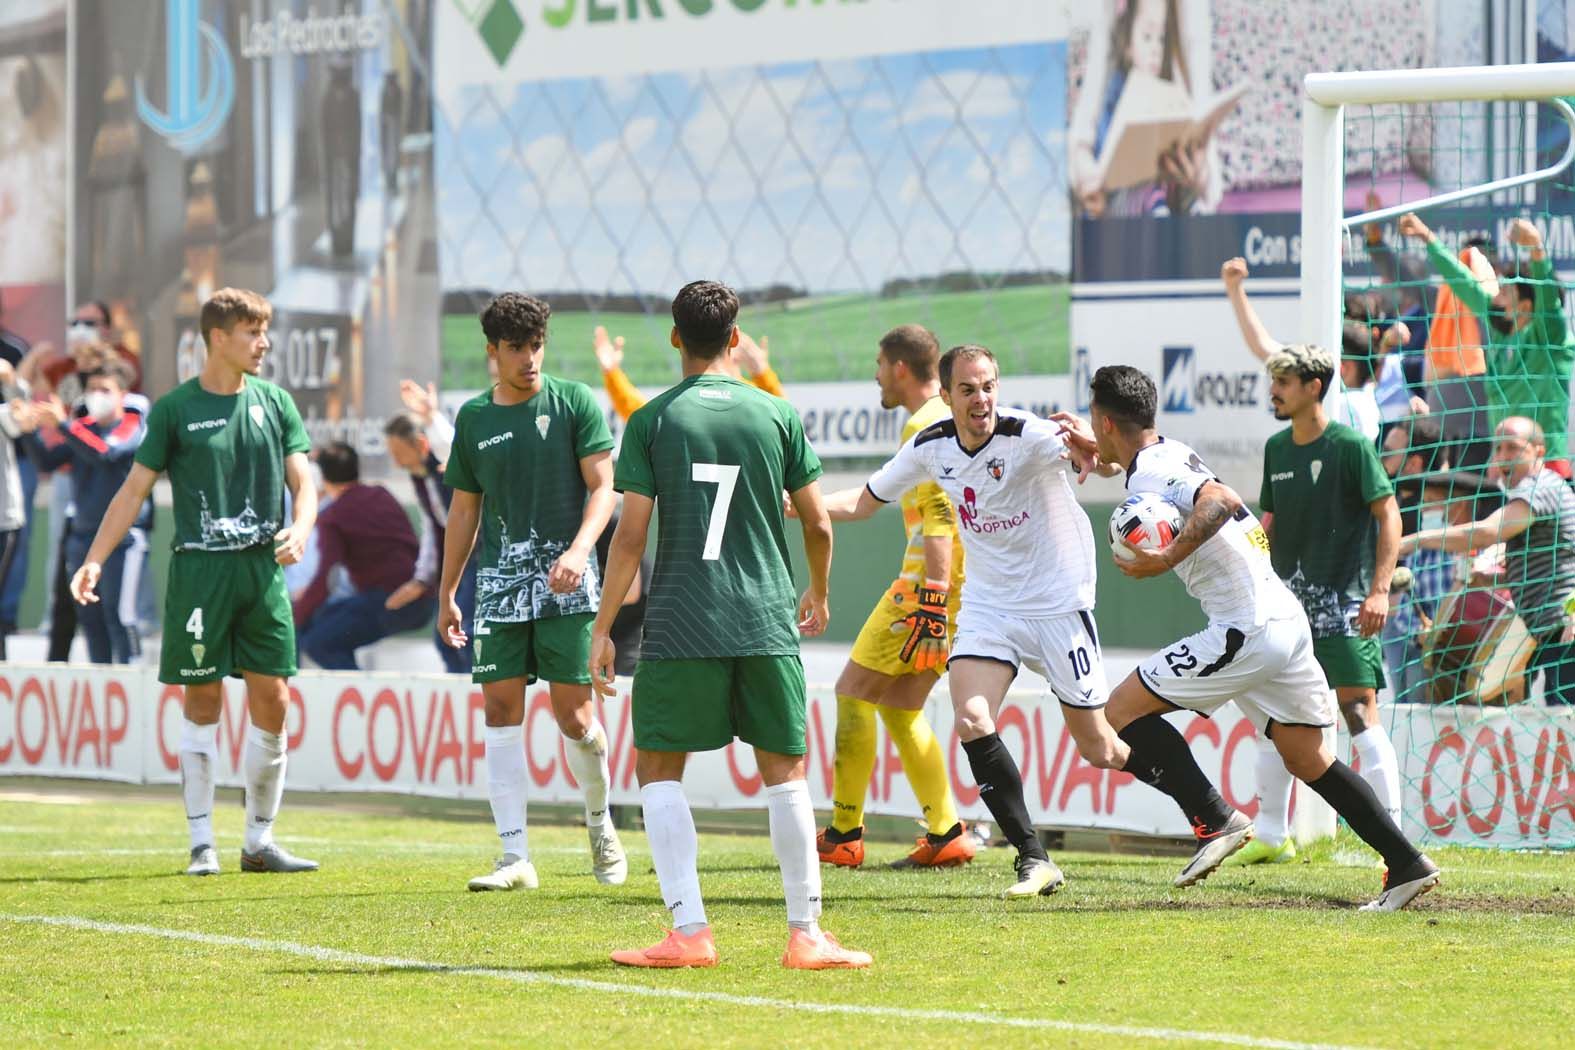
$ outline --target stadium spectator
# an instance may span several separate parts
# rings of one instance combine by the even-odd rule
[[[28,562],[27,554],[32,514],[32,502],[37,483],[37,470],[18,444],[20,432],[11,424],[2,428],[9,437],[1,438],[13,446],[9,453],[0,453],[0,461],[9,460],[16,469],[19,488],[19,508],[22,515],[22,525],[11,539],[14,543],[17,556],[11,558],[0,576],[0,660],[4,654],[3,637],[16,632],[22,593],[26,585]],[[28,351],[27,341],[3,328],[3,303],[0,303],[0,386],[7,400],[19,400],[26,397],[26,388],[16,375],[15,368]],[[11,468],[6,467],[7,478]]]
[[[1566,608],[1575,594],[1575,494],[1546,463],[1547,441],[1539,423],[1527,417],[1511,416],[1500,423],[1495,432],[1494,464],[1506,485],[1505,505],[1479,521],[1430,529],[1424,528],[1401,539],[1402,556],[1424,548],[1464,554],[1499,543],[1505,544],[1505,586],[1510,592],[1517,611],[1536,642],[1529,669],[1531,678],[1542,672],[1547,704],[1575,704],[1575,616]]]
[[[134,375],[129,367],[115,358],[105,358],[99,366],[83,376],[83,403],[66,426],[54,432],[47,444],[36,433],[48,410],[33,407],[22,425],[28,450],[43,471],[70,467],[75,513],[67,522],[63,540],[64,576],[68,581],[83,564],[95,533],[110,504],[131,471],[136,453],[147,433],[142,399],[128,405],[127,394]],[[99,587],[100,601],[83,606],[75,617],[84,632],[91,662],[123,664],[137,661],[142,654],[137,603],[141,582],[147,570],[153,506],[147,499],[126,534],[103,562]],[[68,594],[57,598],[57,611],[73,607]]]
[[[1377,223],[1368,223],[1364,231],[1367,254],[1382,284],[1383,312],[1392,322],[1405,325],[1406,335],[1397,341],[1408,386],[1419,391],[1423,385],[1429,334],[1428,296],[1431,280],[1425,264],[1416,258],[1399,256],[1383,237],[1384,227]],[[1377,192],[1370,192],[1367,201],[1369,211],[1381,207]]]
[[[1496,292],[1483,285],[1468,267],[1449,251],[1413,212],[1401,218],[1399,228],[1404,235],[1424,241],[1430,262],[1469,310],[1488,320],[1485,360],[1489,420],[1501,444],[1500,426],[1508,417],[1523,416],[1536,420],[1547,440],[1545,466],[1567,480],[1571,478],[1567,437],[1571,370],[1575,360],[1575,342],[1571,338],[1563,300],[1563,292],[1536,225],[1518,218],[1510,226],[1509,239],[1513,245],[1529,250],[1528,260],[1501,264]]]
[[[8,358],[0,357],[0,442],[0,580],[6,579],[19,553],[25,559],[21,544],[25,531],[24,489],[18,467],[17,440],[22,433],[19,416],[31,412],[17,383],[13,364]],[[5,629],[0,626],[0,660],[7,659]]]
[[[0,300],[0,361],[14,368],[19,365],[30,349],[29,343],[19,335],[4,327],[4,309],[3,300]]]
[[[417,409],[399,413],[390,418],[384,428],[385,442],[393,462],[409,474],[423,518],[419,552],[409,579],[390,596],[390,602],[437,595],[449,508],[454,491],[442,480],[452,436],[452,426],[436,407],[435,391],[431,400],[417,399]],[[469,674],[472,666],[472,648],[449,646],[434,626],[434,640],[448,674]],[[465,623],[472,623],[476,582],[476,555],[474,550],[462,574],[456,597]],[[407,379],[401,386],[410,385],[418,395],[423,391]],[[434,433],[445,437],[441,447]],[[405,397],[407,407],[413,398]]]
[[[611,338],[604,326],[597,326],[593,334],[593,351],[602,370],[604,386],[618,415],[625,420],[646,403],[644,399],[622,368],[624,340],[622,336]],[[743,378],[764,391],[779,397],[787,397],[779,377],[769,365],[769,342],[764,336],[757,342],[739,329],[739,342],[723,362],[723,371],[734,378]]]
[[[396,633],[417,628],[429,622],[436,604],[432,594],[400,592],[413,575],[419,545],[407,514],[384,486],[361,484],[356,450],[339,441],[320,449],[316,458],[322,472],[324,491],[333,501],[316,517],[321,556],[316,574],[293,608],[302,651],[326,670],[357,670],[355,650]],[[341,598],[328,597],[330,571],[337,565],[344,565],[356,592]]]
[[[38,391],[53,394],[70,406],[82,395],[82,377],[109,356],[117,356],[132,370],[132,391],[139,391],[141,381],[140,358],[117,338],[110,309],[106,303],[94,300],[80,304],[67,323],[66,350],[59,351],[49,344],[41,344],[28,353],[19,366],[19,374]]]
[[[1360,339],[1355,338],[1356,333],[1347,328],[1342,334],[1342,351],[1353,352],[1359,348],[1363,365],[1353,361],[1349,372],[1343,359],[1339,371],[1341,380],[1332,384],[1333,389],[1323,391],[1323,407],[1328,419],[1349,425],[1375,444],[1379,436],[1380,416],[1372,391],[1363,392],[1362,387],[1347,390],[1346,375],[1362,376],[1371,374],[1371,365],[1366,363],[1370,353],[1368,337],[1364,331]],[[1284,349],[1286,345],[1269,333],[1247,296],[1245,282],[1249,274],[1245,260],[1239,256],[1222,264],[1221,277],[1243,338],[1249,351],[1263,363]]]
[[[1419,702],[1425,699],[1426,670],[1421,664],[1423,652],[1420,637],[1425,625],[1436,619],[1439,603],[1454,583],[1456,558],[1442,551],[1418,550],[1400,561],[1413,575],[1409,588],[1397,591],[1391,598],[1391,615],[1381,634],[1385,666],[1395,702]],[[1382,459],[1384,469],[1394,484],[1404,533],[1443,527],[1447,522],[1447,502],[1451,494],[1449,447],[1444,443],[1440,421],[1430,416],[1413,416],[1390,428],[1384,437]]]

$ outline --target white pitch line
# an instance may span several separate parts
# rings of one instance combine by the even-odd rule
[[[319,850],[330,853],[351,850],[363,851],[371,849],[400,854],[468,853],[480,856],[488,852],[483,848],[450,844],[409,844],[313,839],[291,837],[291,844],[305,842],[314,843],[314,852]],[[173,855],[182,854],[183,846],[165,848],[109,848],[95,849],[81,848],[59,849],[0,849],[0,858],[55,857],[132,856]],[[532,855],[586,854],[588,849],[581,847],[535,847],[530,850]],[[239,841],[220,844],[219,849],[239,848]]]
[[[105,922],[76,916],[0,915],[0,921],[42,925],[109,934],[134,935],[300,957],[352,966],[399,969],[449,976],[467,976],[617,995],[820,1014],[833,1014],[947,1022],[1118,1036],[1135,1039],[1194,1042],[1279,1050],[1371,1050],[1367,1048],[1276,1039],[1233,1033],[1066,1021],[1046,1018],[1021,1018],[978,1012],[918,1009],[842,1003],[822,1003],[571,978],[537,972],[451,965],[409,958],[374,956],[294,942],[215,934],[142,925]]]

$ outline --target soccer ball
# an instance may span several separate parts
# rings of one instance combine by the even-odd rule
[[[1129,497],[1113,511],[1109,524],[1109,539],[1114,556],[1121,560],[1131,560],[1132,556],[1123,544],[1123,540],[1146,550],[1158,551],[1168,547],[1183,526],[1183,516],[1175,504],[1159,495],[1148,493],[1142,493]]]

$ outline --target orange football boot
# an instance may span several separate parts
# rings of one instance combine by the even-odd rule
[[[817,937],[801,929],[793,928],[781,963],[785,968],[810,970],[833,969],[853,969],[868,968],[872,963],[872,957],[869,953],[843,948],[834,936],[822,930]]]
[[[822,828],[817,835],[816,845],[819,858],[822,863],[851,868],[861,867],[865,857],[865,850],[861,827],[850,833],[839,833],[830,828]],[[836,841],[844,834],[856,834],[856,837],[841,841]]]
[[[613,951],[611,960],[621,965],[652,968],[710,967],[717,965],[718,958],[711,927],[707,927],[692,935],[686,936],[673,929],[662,942],[649,948]]]
[[[890,866],[898,869],[955,867],[967,864],[973,860],[978,850],[977,839],[968,833],[966,825],[960,823],[958,834],[942,842],[934,842],[927,834],[919,837],[914,848],[906,857],[893,862]]]

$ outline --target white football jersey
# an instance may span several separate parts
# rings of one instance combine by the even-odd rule
[[[895,502],[907,489],[927,479],[935,480],[953,504],[967,562],[961,602],[1026,617],[1040,617],[1093,608],[1095,601],[1095,549],[1089,519],[1076,500],[1058,424],[1021,411],[1000,408],[993,436],[971,454],[960,445],[954,420],[944,419],[920,431],[868,480],[869,492],[883,502]]]
[[[1300,614],[1300,604],[1274,571],[1270,558],[1268,538],[1255,516],[1244,506],[1234,517],[1174,569],[1192,597],[1198,600],[1211,623],[1245,628]],[[1126,488],[1129,493],[1155,493],[1171,501],[1190,517],[1197,491],[1207,482],[1218,480],[1190,446],[1163,437],[1137,452],[1127,470]]]

